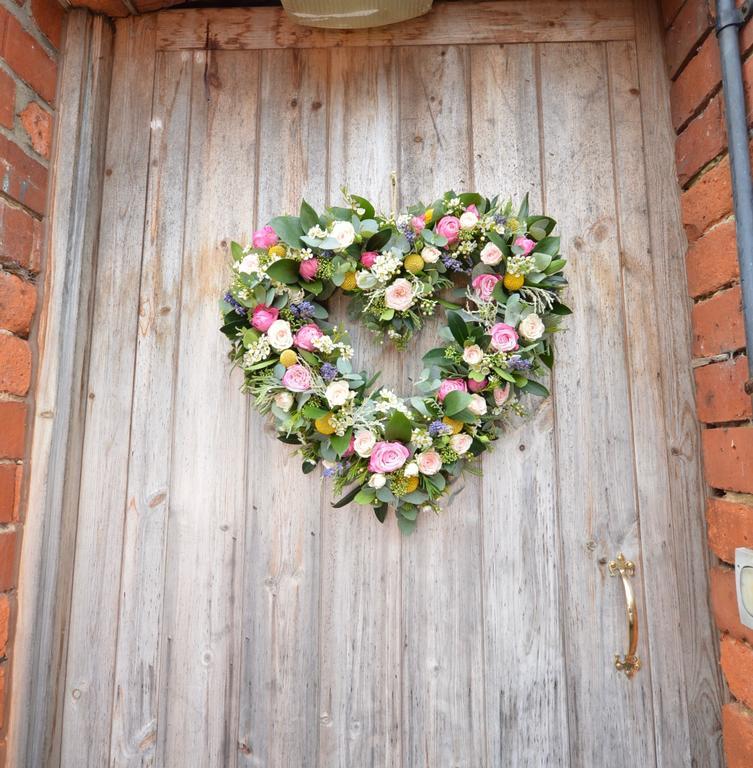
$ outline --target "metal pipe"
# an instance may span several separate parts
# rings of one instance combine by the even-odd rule
[[[751,5],[747,1],[739,10],[734,0],[717,0],[716,32],[720,51],[728,144],[731,170],[738,256],[740,273],[746,343],[747,343],[749,377],[745,387],[747,394],[753,394],[753,182],[751,175],[747,118],[739,41],[739,29],[751,14]]]

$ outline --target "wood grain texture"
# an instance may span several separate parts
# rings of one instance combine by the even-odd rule
[[[556,481],[557,469],[553,435],[553,410],[551,401],[530,403],[535,413],[502,437],[484,461],[482,484],[483,529],[484,655],[488,761],[496,766],[544,765],[568,765],[568,728],[566,706],[566,673],[562,653],[559,552],[559,531]],[[530,45],[511,46],[478,46],[471,49],[471,101],[473,158],[475,188],[488,195],[499,193],[511,196],[517,205],[529,193],[531,212],[543,212],[535,47]],[[530,727],[533,721],[542,724],[539,728]]]
[[[155,18],[128,21],[128,30],[116,35],[108,135],[123,130],[118,141],[108,141],[104,182],[87,390],[86,430],[83,447],[70,621],[61,757],[62,764],[103,765],[109,761],[109,738],[118,611],[132,395],[145,202],[150,139],[150,121],[155,53],[154,38]]]
[[[634,27],[632,0],[511,0],[496,2],[487,0],[480,2],[463,1],[437,4],[430,12],[407,23],[362,30],[326,30],[294,24],[280,8],[164,11],[158,14],[158,48],[163,50],[200,49],[209,46],[216,49],[239,49],[397,46],[617,40],[633,39]]]

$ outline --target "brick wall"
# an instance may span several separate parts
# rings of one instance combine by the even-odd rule
[[[743,627],[738,620],[733,567],[735,546],[753,546],[753,407],[743,388],[748,377],[732,205],[730,169],[727,153],[719,52],[713,28],[715,0],[662,0],[665,28],[666,62],[671,80],[671,112],[677,136],[676,149],[677,172],[682,189],[682,213],[689,244],[687,256],[688,291],[694,302],[692,312],[694,369],[698,417],[703,427],[702,441],[705,478],[710,488],[706,506],[709,546],[718,559],[711,573],[712,604],[721,639],[721,665],[733,700],[723,710],[723,736],[728,768],[753,767],[753,631]],[[749,114],[753,118],[753,23],[748,23],[741,33]]]
[[[33,339],[36,308],[38,304],[38,276],[46,206],[52,124],[54,116],[58,49],[60,45],[64,13],[57,0],[0,0],[0,228],[0,766],[4,763],[8,666],[13,659],[9,644],[12,640],[19,547],[24,517],[22,494],[29,394],[35,359]]]

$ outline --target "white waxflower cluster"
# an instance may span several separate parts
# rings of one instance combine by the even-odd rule
[[[475,250],[477,246],[475,240],[465,240],[461,241],[457,248],[457,251],[464,254],[470,254]]]
[[[302,261],[306,261],[314,257],[312,249],[307,247],[300,250],[300,256]]]
[[[412,430],[411,437],[411,442],[420,450],[426,450],[432,447],[432,439],[427,430],[419,428]]]
[[[457,197],[451,199],[448,203],[447,208],[447,213],[453,213],[458,209],[462,207],[460,199]]]
[[[267,336],[263,335],[252,344],[244,354],[242,361],[243,367],[249,367],[267,358],[271,351],[269,341]]]
[[[326,355],[330,355],[337,350],[340,356],[346,360],[352,359],[353,353],[353,348],[349,345],[342,342],[336,342],[329,336],[325,334],[315,339],[311,342],[316,350]]]
[[[513,275],[524,276],[532,271],[535,267],[535,262],[533,256],[515,255],[508,258],[507,268],[507,272]]]
[[[396,410],[408,415],[411,413],[403,401],[395,393],[390,390],[383,389],[379,394],[379,398],[375,404],[375,409],[381,413],[389,413]]]
[[[402,263],[400,259],[395,256],[392,252],[384,252],[377,256],[371,269],[372,274],[382,283],[386,282],[401,269]]]
[[[308,237],[323,239],[327,236],[327,231],[319,226],[320,225],[315,225],[309,229],[307,233]]]
[[[351,397],[340,409],[330,415],[330,422],[335,429],[335,433],[339,436],[343,436],[348,429],[354,424],[354,418],[353,401]]]

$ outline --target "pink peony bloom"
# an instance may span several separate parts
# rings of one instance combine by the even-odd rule
[[[315,279],[319,264],[317,258],[311,258],[301,262],[299,269],[299,273],[305,281],[310,282]]]
[[[391,442],[381,441],[376,443],[372,451],[369,462],[369,471],[379,473],[387,473],[395,471],[403,466],[409,457],[410,453],[407,447],[401,443],[397,442]]]
[[[477,295],[484,301],[488,301],[491,299],[492,293],[496,285],[502,278],[499,274],[494,274],[482,273],[472,280],[472,286]]]
[[[437,398],[441,403],[451,391],[458,391],[467,392],[467,388],[466,381],[462,379],[443,379],[437,393]]]
[[[310,323],[305,325],[296,332],[293,343],[298,348],[310,352],[315,350],[313,342],[324,334],[321,330],[315,323]]]
[[[266,332],[274,321],[278,319],[279,311],[277,308],[269,307],[264,304],[259,304],[254,308],[251,323],[254,328],[262,332]]]
[[[424,216],[422,215],[420,216],[413,216],[411,220],[411,227],[416,234],[422,232],[425,227],[425,223]]]
[[[460,228],[460,222],[458,218],[450,215],[442,217],[435,227],[435,232],[440,235],[446,238],[450,245],[454,244],[458,239],[458,235]]]
[[[361,256],[360,261],[362,265],[369,269],[373,266],[377,257],[377,252],[371,251],[364,251]]]
[[[536,245],[536,242],[533,240],[523,236],[519,236],[514,240],[514,245],[523,249],[524,254],[527,255],[531,252]]]
[[[517,349],[518,345],[518,335],[514,327],[504,323],[497,323],[491,329],[491,338],[490,345],[496,350],[502,352],[507,352]]]
[[[282,384],[289,390],[293,392],[303,392],[309,390],[312,385],[312,379],[308,370],[303,366],[299,364],[295,364],[287,369],[282,379]]]
[[[271,247],[279,242],[279,239],[271,226],[267,225],[253,233],[252,241],[255,248],[267,248]]]
[[[473,393],[481,392],[488,384],[488,380],[486,378],[481,381],[477,381],[473,379],[468,379],[468,390]]]

